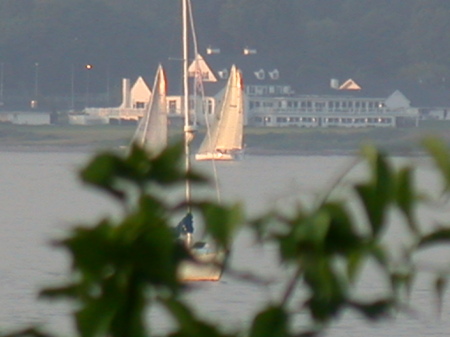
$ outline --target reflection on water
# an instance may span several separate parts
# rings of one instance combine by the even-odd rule
[[[71,224],[89,222],[114,210],[114,205],[101,197],[97,193],[82,186],[76,179],[75,171],[87,158],[86,153],[52,153],[0,152],[0,203],[2,211],[0,215],[0,327],[12,327],[29,323],[46,322],[51,329],[58,332],[70,331],[70,324],[67,317],[68,307],[64,304],[36,301],[37,290],[44,286],[62,281],[67,267],[67,257],[60,251],[52,250],[48,244],[49,239],[60,236]],[[289,210],[300,202],[307,204],[316,198],[350,166],[353,158],[334,156],[304,156],[262,157],[256,156],[234,163],[217,163],[222,198],[226,201],[241,200],[247,206],[250,217],[275,207]],[[255,286],[225,275],[220,282],[196,284],[185,299],[194,305],[198,314],[215,322],[223,322],[234,327],[248,323],[249,313],[254,313],[263,304],[276,299],[285,278],[279,268],[276,255],[272,247],[260,248],[255,245],[249,233],[244,232],[236,239],[231,258],[231,265],[238,270],[255,272],[275,281],[270,287]],[[409,316],[401,315],[394,321],[375,324],[368,324],[352,313],[346,313],[328,335],[337,337],[350,336],[360,337],[399,336],[417,337],[426,335],[443,336],[450,330],[448,320],[450,297],[446,302],[440,320],[435,312],[428,289],[428,280],[420,279],[411,300],[419,311]],[[170,330],[173,323],[167,320],[161,310],[148,313],[156,332]],[[361,287],[362,292],[375,292],[382,288],[376,274],[372,275],[369,267],[368,275]],[[436,183],[425,169],[421,174],[425,187]],[[445,255],[430,252],[424,261],[442,259]],[[393,229],[389,236],[394,243],[401,234],[401,230]],[[197,163],[199,169],[211,170],[206,163]],[[424,213],[426,218],[435,214]]]

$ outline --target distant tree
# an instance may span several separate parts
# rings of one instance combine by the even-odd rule
[[[211,44],[237,52],[247,45],[256,48],[276,61],[281,71],[290,75],[293,82],[307,81],[311,78],[341,74],[346,77],[354,76],[410,79],[413,73],[424,72],[421,76],[437,83],[440,69],[450,69],[449,3],[444,0],[378,0],[347,0],[331,2],[324,0],[192,0],[201,50]],[[1,0],[0,5],[0,61],[4,62],[9,91],[26,94],[32,89],[34,63],[39,62],[42,72],[40,80],[42,91],[50,95],[67,93],[71,66],[76,65],[80,70],[86,62],[95,63],[98,76],[92,76],[93,90],[104,91],[106,71],[113,82],[120,82],[120,78],[151,74],[158,64],[180,54],[180,1],[144,0]]]
[[[450,3],[438,0],[426,1],[418,0],[413,8],[409,24],[404,31],[402,44],[406,52],[406,64],[402,71],[410,76],[412,72],[407,72],[405,68],[414,69],[418,80],[438,83],[442,80],[442,76],[448,77],[448,73],[450,69],[450,65],[448,61],[450,57],[450,24],[448,19],[450,16]]]
[[[0,2],[0,16],[4,19],[11,18],[15,18],[21,16],[25,14],[29,14],[33,10],[35,1],[33,0],[4,0]]]
[[[296,30],[294,26],[297,19],[290,10],[292,8],[290,2],[285,0],[278,1],[274,0],[265,0],[261,1],[251,0],[228,0],[221,6],[220,25],[220,29],[236,41],[234,42],[242,47],[249,45],[265,51],[276,50],[283,55],[284,49],[290,39],[292,30]]]

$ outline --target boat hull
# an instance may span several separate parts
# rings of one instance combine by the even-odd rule
[[[194,260],[186,261],[182,262],[178,271],[178,279],[183,282],[198,281],[219,281],[223,272],[228,254],[224,251],[213,251],[208,249],[200,248],[201,249],[192,248],[191,251]]]
[[[241,160],[243,156],[243,153],[239,152],[227,153],[215,152],[211,152],[213,153],[199,153],[195,155],[195,159],[198,161],[207,161],[211,160],[222,161],[234,161]]]

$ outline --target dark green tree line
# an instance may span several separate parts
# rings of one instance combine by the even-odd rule
[[[401,1],[344,0],[335,2],[303,0],[192,0],[201,49],[212,44],[222,49],[238,50],[245,46],[257,48],[261,53],[277,60],[278,66],[294,84],[315,76],[335,76],[399,78],[436,84],[449,74],[450,35],[448,27],[450,8],[449,2],[436,0],[428,1],[419,0]],[[180,1],[145,0],[3,0],[0,5],[0,61],[5,64],[5,90],[30,90],[33,74],[33,65],[37,62],[42,65],[42,90],[50,93],[67,92],[68,82],[67,77],[73,64],[80,72],[84,63],[97,64],[98,73],[93,79],[93,89],[103,92],[106,72],[116,81],[123,77],[147,76],[152,73],[157,64],[179,55],[180,45]]]

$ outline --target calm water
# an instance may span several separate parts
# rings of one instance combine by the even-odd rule
[[[0,328],[10,328],[29,323],[45,323],[47,328],[53,331],[70,332],[69,307],[60,303],[47,303],[36,299],[37,289],[63,281],[67,265],[67,258],[64,253],[49,246],[50,239],[60,237],[73,224],[90,222],[114,210],[114,205],[95,192],[82,186],[76,178],[75,170],[87,160],[88,155],[81,153],[45,152],[39,153],[17,152],[0,152]],[[245,202],[251,216],[273,207],[289,209],[298,202],[307,202],[316,196],[334,181],[350,164],[352,159],[348,157],[288,156],[284,157],[249,157],[238,163],[217,164],[223,200],[240,200]],[[255,246],[250,235],[244,232],[238,238],[234,246],[231,265],[238,270],[250,271],[275,279],[274,285],[270,287],[260,287],[241,282],[225,275],[220,283],[200,283],[187,296],[187,300],[194,304],[199,315],[213,321],[235,326],[248,323],[244,320],[263,304],[275,298],[283,281],[274,252],[270,247],[263,249]],[[450,300],[448,296],[440,320],[433,307],[426,279],[420,279],[411,299],[418,308],[416,316],[401,315],[394,321],[374,325],[366,323],[359,317],[350,313],[345,315],[329,333],[332,337],[356,336],[446,336],[450,330],[449,313]],[[376,292],[382,290],[381,280],[369,270],[361,289],[365,292]],[[150,312],[148,317],[157,327],[157,332],[171,329],[171,324],[160,311]],[[437,184],[424,169],[421,175],[424,186],[432,186]],[[425,258],[444,263],[445,254],[431,252]],[[401,234],[395,229],[390,238],[395,244]],[[422,217],[429,218],[435,216],[434,212],[424,212]]]

